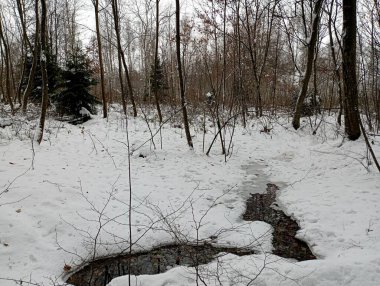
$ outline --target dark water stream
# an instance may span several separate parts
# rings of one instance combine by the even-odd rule
[[[269,224],[273,227],[273,238],[272,243],[274,248],[273,253],[281,257],[288,258],[293,258],[300,261],[316,259],[316,258],[312,253],[306,243],[296,238],[295,235],[300,228],[295,220],[284,214],[284,212],[276,208],[276,192],[278,191],[278,187],[274,184],[267,184],[267,192],[263,194],[251,194],[251,197],[247,201],[247,205],[245,213],[243,215],[243,219],[249,221],[263,221]]]
[[[182,265],[193,266],[210,263],[220,253],[230,253],[242,256],[253,254],[252,250],[233,248],[218,247],[208,244],[203,244],[199,245],[168,245],[155,248],[147,252],[143,252],[101,259],[92,262],[72,275],[66,282],[76,286],[104,286],[116,277],[129,274],[129,269],[132,275],[151,274],[156,274],[164,271],[176,265]],[[296,222],[277,208],[275,203],[278,187],[273,184],[267,184],[266,193],[258,194],[251,194],[247,201],[246,209],[243,215],[243,219],[249,221],[263,221],[273,226],[273,254],[286,258],[291,258],[301,261],[315,259],[307,244],[299,239],[295,238],[296,232],[300,229]]]
[[[253,250],[249,250],[238,248],[228,247],[217,247],[207,244],[203,244],[197,245],[168,245],[155,248],[147,252],[141,252],[130,255],[124,255],[96,260],[72,275],[66,282],[78,286],[104,286],[114,278],[124,275],[128,275],[130,266],[131,275],[152,274],[161,273],[174,266],[179,265],[195,266],[210,263],[218,254],[225,253],[229,253],[241,256],[246,255],[254,254]]]

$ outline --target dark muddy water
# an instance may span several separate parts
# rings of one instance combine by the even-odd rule
[[[210,244],[192,245],[175,245],[177,244],[158,247],[146,252],[135,253],[131,255],[124,255],[96,260],[91,263],[72,275],[67,282],[76,286],[104,286],[116,277],[129,274],[135,275],[148,274],[155,274],[163,272],[176,265],[182,265],[193,266],[210,263],[219,253],[230,253],[238,255],[248,255],[253,254],[253,250],[248,250],[236,248],[217,247]],[[243,219],[247,221],[263,221],[273,226],[273,254],[286,258],[291,258],[301,261],[315,259],[307,244],[299,239],[295,238],[296,233],[300,228],[296,222],[282,211],[276,208],[276,194],[279,188],[274,184],[267,184],[266,193],[256,194],[251,194],[246,203],[246,209],[243,215]]]

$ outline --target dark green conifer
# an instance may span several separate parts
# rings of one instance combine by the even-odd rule
[[[64,115],[73,115],[77,117],[84,115],[82,107],[86,109],[93,114],[96,112],[95,105],[100,102],[90,93],[91,86],[95,85],[96,81],[93,77],[93,70],[91,69],[90,60],[78,46],[66,62],[66,67],[62,74],[63,83],[61,92],[54,96],[53,101],[59,114]]]
[[[55,95],[53,94],[57,92],[57,89],[60,84],[60,79],[62,71],[58,64],[57,60],[57,56],[51,53],[50,49],[48,49],[46,55],[46,66],[48,78],[48,90],[49,96]],[[30,100],[36,104],[41,104],[42,86],[42,81],[41,72],[40,59],[38,56],[36,69],[32,91],[30,95]],[[26,67],[28,72],[25,73],[25,77],[23,80],[23,84],[22,86],[25,90],[28,80],[29,71],[32,65],[33,56],[31,52],[27,57]]]
[[[159,92],[167,88],[166,78],[165,77],[163,64],[161,62],[159,58],[158,58],[154,67],[153,63],[151,66],[150,83],[151,90],[154,94],[155,91]]]

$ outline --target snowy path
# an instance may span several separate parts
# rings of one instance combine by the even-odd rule
[[[364,167],[366,152],[364,142],[345,142],[340,148],[341,138],[335,136],[331,123],[326,125],[325,136],[307,136],[307,129],[297,133],[275,124],[271,134],[260,134],[260,122],[253,122],[254,126],[247,129],[238,128],[235,133],[233,155],[226,165],[216,145],[210,158],[202,154],[202,134],[194,137],[195,149],[191,152],[186,147],[182,129],[167,127],[163,129],[163,150],[153,150],[147,145],[132,155],[133,207],[133,236],[135,240],[141,236],[133,250],[146,249],[178,239],[194,240],[197,236],[206,240],[216,235],[218,243],[226,245],[251,245],[262,250],[270,250],[267,224],[258,222],[246,223],[241,218],[247,197],[253,192],[251,182],[255,183],[254,190],[264,190],[267,182],[283,182],[278,199],[281,208],[296,219],[301,228],[297,236],[309,243],[318,260],[293,263],[272,255],[262,254],[245,257],[227,255],[217,263],[211,263],[202,270],[219,275],[206,277],[210,285],[214,285],[217,277],[226,285],[245,285],[260,272],[255,285],[378,285],[380,278],[380,179],[375,171],[368,172]],[[35,147],[34,168],[29,170],[33,156],[30,141],[23,136],[28,134],[27,128],[22,130],[23,141],[16,139],[11,126],[1,130],[0,159],[0,191],[9,188],[0,198],[0,278],[20,279],[46,285],[58,284],[68,274],[63,271],[65,263],[72,267],[93,256],[94,240],[99,229],[99,216],[105,225],[97,238],[96,256],[100,256],[118,252],[128,246],[128,183],[127,156],[124,144],[126,138],[123,123],[115,113],[108,123],[99,117],[84,124],[84,128],[66,125],[53,121],[48,123],[48,140]],[[194,285],[194,269],[179,267],[159,275],[138,277],[138,285]],[[138,146],[150,136],[144,121],[131,120],[130,133],[134,147]],[[112,281],[111,286],[125,285],[125,277]],[[374,145],[375,152],[380,155],[380,145],[378,141]],[[16,285],[12,282],[0,281],[1,286]],[[162,215],[167,219],[152,225],[152,221],[159,220]],[[202,227],[196,232],[196,225],[202,218]],[[262,244],[258,245],[256,237],[262,237]],[[105,205],[110,200],[101,216],[99,212]]]

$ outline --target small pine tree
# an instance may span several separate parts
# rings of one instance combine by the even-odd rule
[[[54,95],[53,101],[59,114],[64,115],[73,115],[77,117],[81,116],[81,111],[83,107],[93,114],[96,112],[95,105],[100,102],[89,92],[91,87],[96,84],[96,80],[93,77],[93,71],[91,68],[89,59],[83,51],[78,46],[68,59],[66,63],[66,67],[62,74],[63,82],[62,86],[63,90],[55,96]]]
[[[156,62],[155,63],[155,67],[152,63],[151,67],[150,82],[151,91],[154,92],[158,91],[157,92],[167,89],[167,84],[164,72],[164,68],[159,58],[158,58]]]

